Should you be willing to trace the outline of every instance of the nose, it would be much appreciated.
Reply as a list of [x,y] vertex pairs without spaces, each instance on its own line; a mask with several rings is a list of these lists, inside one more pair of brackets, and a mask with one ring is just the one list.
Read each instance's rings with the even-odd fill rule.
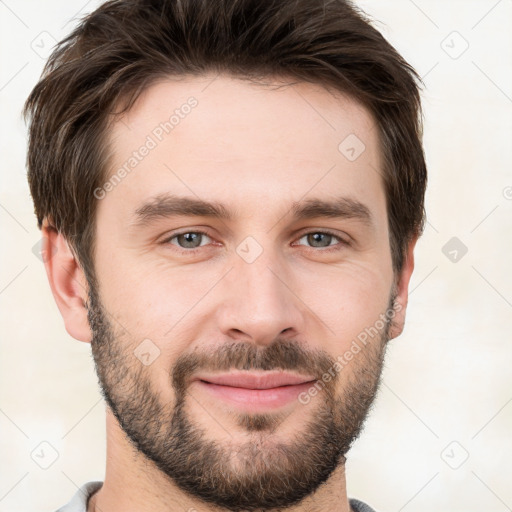
[[286,263],[282,261],[269,250],[265,250],[255,261],[249,263],[241,258],[235,258],[233,268],[222,281],[222,301],[217,310],[217,317],[220,329],[224,335],[238,341],[243,340],[250,341],[257,345],[268,345],[277,337],[292,337],[304,331],[304,312],[308,309],[296,293],[292,274],[286,267]]

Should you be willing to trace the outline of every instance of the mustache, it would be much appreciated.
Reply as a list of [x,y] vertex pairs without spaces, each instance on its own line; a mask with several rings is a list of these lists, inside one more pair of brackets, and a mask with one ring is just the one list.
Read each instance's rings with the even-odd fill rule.
[[234,370],[261,370],[265,371],[280,370],[288,370],[315,376],[318,380],[335,363],[335,359],[326,352],[318,349],[312,350],[305,347],[301,342],[278,338],[266,347],[261,348],[249,342],[231,342],[209,351],[184,354],[177,359],[172,370],[172,385],[177,393],[182,394],[194,374],[201,371],[208,372],[220,372]]

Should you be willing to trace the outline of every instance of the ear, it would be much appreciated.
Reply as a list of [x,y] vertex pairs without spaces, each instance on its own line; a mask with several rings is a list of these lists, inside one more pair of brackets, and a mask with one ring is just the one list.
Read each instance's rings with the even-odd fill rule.
[[91,342],[92,335],[87,318],[87,310],[85,306],[88,296],[88,285],[83,271],[76,259],[65,237],[45,221],[42,228],[42,248],[41,252],[50,286],[56,303],[63,318],[66,330],[74,338],[80,341]]
[[390,340],[399,336],[403,331],[406,315],[406,310],[408,302],[408,288],[410,280],[414,267],[414,250],[418,237],[417,235],[410,242],[407,249],[402,270],[395,278],[395,288],[396,294],[395,302],[393,306],[395,313],[391,323],[389,335]]

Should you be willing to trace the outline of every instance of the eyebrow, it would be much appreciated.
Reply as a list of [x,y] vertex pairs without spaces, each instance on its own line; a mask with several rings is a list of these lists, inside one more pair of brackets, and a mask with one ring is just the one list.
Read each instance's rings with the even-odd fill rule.
[[[229,221],[233,221],[237,212],[229,210],[223,203],[205,201],[196,198],[166,194],[162,194],[152,198],[135,210],[135,218],[133,224],[138,227],[147,225],[158,219],[180,216],[206,217]],[[289,210],[295,220],[305,220],[324,217],[325,218],[355,219],[370,227],[373,226],[373,218],[369,208],[359,201],[349,197],[337,197],[333,199],[319,199],[315,198],[302,201],[294,201]]]

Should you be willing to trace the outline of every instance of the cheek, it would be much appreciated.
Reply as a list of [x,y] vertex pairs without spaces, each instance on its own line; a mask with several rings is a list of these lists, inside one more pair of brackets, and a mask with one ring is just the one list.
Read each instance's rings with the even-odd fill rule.
[[192,281],[182,272],[163,272],[158,266],[138,268],[135,263],[129,264],[126,259],[124,267],[111,263],[107,286],[102,284],[102,301],[109,313],[110,319],[119,333],[125,332],[119,339],[123,346],[123,350],[133,368],[139,370],[158,392],[162,403],[173,404],[176,398],[171,383],[171,375],[170,371],[178,357],[189,350],[191,341],[196,338],[197,332],[189,330],[193,316],[193,307],[205,293],[204,283]]
[[[325,349],[335,356],[343,352],[360,333],[376,325],[381,314],[385,312],[388,305],[392,282],[392,271],[387,268],[380,268],[374,263],[353,262],[342,267],[327,269],[324,273],[320,270],[308,273],[302,272],[300,278],[301,286],[298,294],[311,311],[322,321],[317,322],[322,332],[316,334],[325,339]],[[383,323],[379,322],[378,327]]]
[[192,314],[192,309],[199,301],[205,292],[203,284],[183,279],[179,275],[157,276],[153,273],[146,273],[139,275],[135,273],[119,287],[111,298],[118,317],[128,331],[138,338],[148,338],[158,341],[166,339],[176,339],[176,335],[182,330],[188,316]]

